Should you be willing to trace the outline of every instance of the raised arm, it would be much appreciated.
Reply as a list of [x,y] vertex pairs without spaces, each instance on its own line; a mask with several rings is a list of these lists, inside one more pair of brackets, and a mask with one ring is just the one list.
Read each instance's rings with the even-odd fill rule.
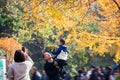
[[27,65],[31,68],[32,67],[34,63],[30,56],[29,55],[25,53],[26,57],[26,61],[25,61]]
[[60,50],[62,49],[58,48],[54,50],[53,49],[52,54],[57,55],[62,51]]

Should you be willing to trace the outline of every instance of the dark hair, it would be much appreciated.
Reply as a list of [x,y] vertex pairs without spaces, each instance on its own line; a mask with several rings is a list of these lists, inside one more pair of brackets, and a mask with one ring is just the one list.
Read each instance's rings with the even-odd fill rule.
[[25,52],[25,47],[22,47],[22,51]]
[[61,42],[63,46],[65,44],[65,40],[64,39],[60,39],[60,44]]
[[90,68],[94,68],[95,70],[96,66],[95,65],[91,65]]
[[78,70],[78,73],[81,74],[82,72],[82,70]]
[[85,67],[82,67],[82,70],[85,70]]
[[96,72],[97,72],[97,71],[96,67],[92,72],[92,74]]
[[46,57],[44,56],[46,55],[42,54],[42,58]]
[[24,62],[26,58],[24,54],[21,50],[16,50],[15,54],[14,55],[14,61],[17,62]]

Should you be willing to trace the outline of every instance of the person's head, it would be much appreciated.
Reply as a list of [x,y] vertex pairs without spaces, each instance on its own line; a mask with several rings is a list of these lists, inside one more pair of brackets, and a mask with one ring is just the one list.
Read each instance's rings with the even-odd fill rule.
[[78,74],[82,74],[84,72],[82,70],[78,70]]
[[83,66],[82,71],[83,73],[87,72],[86,68],[84,67]]
[[60,39],[58,45],[65,45],[65,40],[64,39]]
[[101,66],[99,67],[102,72],[103,72],[103,67]]
[[95,65],[92,65],[90,68],[91,71],[95,70],[96,66],[95,68]]
[[17,62],[24,62],[26,59],[26,57],[23,51],[19,50],[16,50],[15,54],[14,55],[14,61]]
[[51,54],[47,52],[46,51],[43,55],[44,60],[47,61],[51,60],[52,58]]
[[97,72],[97,68],[94,69],[90,72],[95,73]]
[[45,70],[42,70],[41,73],[43,75],[47,74],[46,73]]
[[38,70],[37,69],[34,65],[34,67],[32,67],[31,72],[34,73]]
[[109,70],[109,66],[107,66],[106,65],[105,70]]
[[101,68],[96,68],[96,72],[98,73],[102,73],[101,70]]

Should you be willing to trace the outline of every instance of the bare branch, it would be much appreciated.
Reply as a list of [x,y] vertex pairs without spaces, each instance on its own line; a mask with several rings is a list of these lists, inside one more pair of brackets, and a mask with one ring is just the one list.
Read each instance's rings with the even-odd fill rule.
[[117,6],[120,11],[120,7],[116,0],[113,0],[114,2]]

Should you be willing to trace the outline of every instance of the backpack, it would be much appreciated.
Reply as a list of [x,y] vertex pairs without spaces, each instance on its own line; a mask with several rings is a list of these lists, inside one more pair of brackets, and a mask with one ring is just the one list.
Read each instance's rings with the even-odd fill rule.
[[56,57],[57,59],[66,60],[67,60],[68,54],[68,53],[62,50],[61,51]]

